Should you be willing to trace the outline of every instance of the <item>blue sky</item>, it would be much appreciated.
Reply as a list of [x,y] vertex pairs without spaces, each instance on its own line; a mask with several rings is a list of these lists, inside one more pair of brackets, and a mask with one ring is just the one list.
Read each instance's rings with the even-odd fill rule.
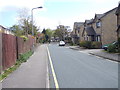
[[[40,26],[41,31],[44,28],[49,28],[54,29],[60,24],[68,26],[70,26],[72,29],[73,27],[74,22],[83,22],[86,20],[84,19],[89,19],[94,18],[95,13],[99,14],[107,12],[107,11],[112,9],[118,6],[118,4],[119,0],[24,0],[24,3],[23,0],[0,0],[1,3],[0,8],[0,24],[4,26],[5,27],[9,27],[15,24],[18,24],[17,19],[18,21],[18,11],[23,8],[28,8],[30,11],[33,8],[40,6],[43,6],[43,9],[38,9],[34,10],[34,19],[37,26]],[[30,12],[29,13],[30,15]]]

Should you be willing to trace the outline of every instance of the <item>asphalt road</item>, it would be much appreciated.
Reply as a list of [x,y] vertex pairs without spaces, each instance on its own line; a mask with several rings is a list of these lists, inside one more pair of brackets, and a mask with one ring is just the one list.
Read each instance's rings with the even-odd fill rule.
[[[95,57],[97,56],[90,55],[76,51],[76,50],[69,49],[68,47],[61,47],[55,44],[50,44],[49,47],[49,49],[53,65],[56,75],[57,80],[60,88],[118,88],[118,63],[107,60],[101,58]],[[53,76],[51,76],[52,73],[49,65],[50,79],[50,86],[51,88],[55,87],[54,83]]]

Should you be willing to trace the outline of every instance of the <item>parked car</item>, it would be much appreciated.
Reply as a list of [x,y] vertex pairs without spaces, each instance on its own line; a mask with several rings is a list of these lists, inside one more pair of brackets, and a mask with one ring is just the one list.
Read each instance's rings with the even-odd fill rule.
[[65,46],[65,42],[64,41],[60,41],[59,44],[59,46]]
[[106,52],[108,48],[110,45],[116,45],[117,47],[118,42],[115,41],[115,42],[108,44],[102,46],[102,50],[103,48]]

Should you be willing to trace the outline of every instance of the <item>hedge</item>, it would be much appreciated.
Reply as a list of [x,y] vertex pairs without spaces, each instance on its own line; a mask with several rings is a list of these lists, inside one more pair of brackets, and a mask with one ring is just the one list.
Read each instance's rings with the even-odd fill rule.
[[101,44],[102,46],[101,42],[91,41],[81,41],[80,43],[80,47],[84,47],[90,49],[97,49],[101,48]]

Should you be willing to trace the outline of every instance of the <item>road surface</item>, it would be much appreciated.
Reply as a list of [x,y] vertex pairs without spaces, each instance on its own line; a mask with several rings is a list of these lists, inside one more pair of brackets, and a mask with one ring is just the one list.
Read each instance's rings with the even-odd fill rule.
[[[70,49],[67,47],[61,47],[56,44],[51,44],[48,46],[51,58],[55,73],[56,77],[59,87],[60,88],[118,88],[118,63],[94,56],[79,52],[75,50]],[[50,86],[51,88],[55,88],[55,84],[54,77],[52,74],[52,70],[51,69],[50,64],[49,62],[49,66],[50,82]]]

